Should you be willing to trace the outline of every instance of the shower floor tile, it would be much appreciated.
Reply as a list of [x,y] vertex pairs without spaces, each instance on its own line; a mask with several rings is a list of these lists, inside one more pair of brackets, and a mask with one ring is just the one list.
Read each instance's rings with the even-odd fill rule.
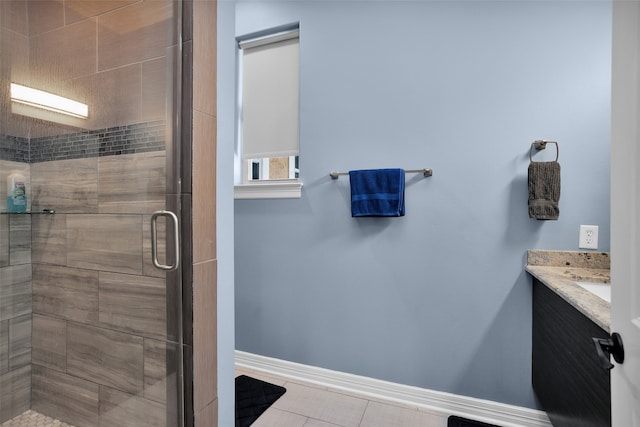
[[74,427],[71,425],[66,423],[31,410],[28,410],[23,413],[1,424],[0,427]]

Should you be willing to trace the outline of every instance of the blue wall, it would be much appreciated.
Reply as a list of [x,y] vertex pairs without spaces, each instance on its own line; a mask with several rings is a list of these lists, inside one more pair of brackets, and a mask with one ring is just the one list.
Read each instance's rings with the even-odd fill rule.
[[[243,351],[395,382],[534,408],[536,404],[530,384],[531,344],[531,282],[523,270],[527,248],[577,250],[579,224],[600,225],[600,250],[609,251],[609,165],[611,4],[606,1],[470,1],[331,1],[238,1],[235,10],[236,36],[300,21],[301,77],[300,160],[303,196],[295,200],[239,200],[235,202],[236,348]],[[407,175],[406,218],[350,218],[348,179],[330,180],[329,171],[380,167],[433,168],[433,178]],[[560,220],[545,222],[529,219],[527,211],[527,171],[530,143],[536,139],[559,140],[562,185]],[[537,160],[553,159],[555,153],[547,150],[536,155]],[[228,55],[218,66],[235,67],[235,58]],[[230,131],[219,142],[234,144]]]

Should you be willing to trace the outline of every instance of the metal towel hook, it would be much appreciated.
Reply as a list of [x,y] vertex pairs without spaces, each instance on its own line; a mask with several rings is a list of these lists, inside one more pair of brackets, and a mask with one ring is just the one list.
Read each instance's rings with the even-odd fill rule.
[[548,143],[555,144],[556,148],[556,157],[555,161],[557,162],[559,157],[559,149],[557,141],[537,140],[531,144],[530,151],[530,160],[532,163],[532,151],[534,147],[538,151],[546,149],[546,146]]

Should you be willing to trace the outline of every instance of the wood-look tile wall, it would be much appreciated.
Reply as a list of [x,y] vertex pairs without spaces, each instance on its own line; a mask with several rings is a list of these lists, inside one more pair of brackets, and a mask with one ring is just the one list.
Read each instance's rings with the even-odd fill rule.
[[[32,290],[32,277],[30,257],[26,256],[13,256],[12,247],[17,246],[12,244],[0,269],[0,423],[17,415],[29,408],[31,388],[31,354],[32,302],[31,298]],[[28,227],[29,216],[24,215],[1,215],[0,226],[10,233],[12,239],[20,239],[24,244],[19,246],[21,254],[23,249],[28,247],[31,238],[23,232],[23,228]],[[19,233],[14,233],[12,223],[19,222]]]
[[31,219],[29,215],[6,215],[6,172],[19,171],[29,180],[29,168],[27,164],[9,161],[0,160],[0,202],[0,212],[5,211],[0,216],[0,423],[11,418],[29,408],[31,388],[31,347],[32,305],[31,236]]
[[[89,120],[74,121],[74,126],[97,129],[139,122],[165,119],[165,104],[167,80],[165,56],[167,48],[176,44],[175,26],[170,24],[175,12],[176,2],[165,1],[121,0],[99,1],[67,0],[27,1],[15,14],[26,13],[28,53],[28,66],[25,72],[14,73],[13,81],[48,91],[85,103],[89,106]],[[30,137],[49,136],[59,133],[61,128],[42,124],[29,127]]]
[[[14,81],[21,76],[29,75],[29,57],[28,53],[29,41],[27,22],[27,3],[23,0],[1,0],[0,5],[0,83],[3,88],[8,86],[9,82]],[[8,90],[4,89],[0,91],[0,121],[2,134],[17,137],[29,137],[28,128],[19,120],[15,120],[12,116]]]
[[[56,210],[55,215],[33,215],[32,250],[33,269],[32,408],[80,427],[102,425],[161,426],[165,424],[167,385],[167,351],[176,352],[167,345],[167,301],[164,274],[150,266],[149,222],[151,213],[164,207],[164,151],[138,154],[36,163],[31,165],[33,199],[34,206],[40,206],[41,199]],[[59,397],[60,392],[50,393],[56,386],[68,393],[64,400]],[[77,177],[70,177],[68,170],[79,171]],[[134,203],[136,193],[140,203]],[[60,203],[56,204],[57,193]]]
[[217,265],[216,240],[216,58],[216,37],[217,3],[213,0],[195,0],[193,4],[193,67],[192,118],[193,122],[192,141],[192,166],[193,266],[193,359],[194,422],[197,427],[214,427],[218,425],[217,336]]

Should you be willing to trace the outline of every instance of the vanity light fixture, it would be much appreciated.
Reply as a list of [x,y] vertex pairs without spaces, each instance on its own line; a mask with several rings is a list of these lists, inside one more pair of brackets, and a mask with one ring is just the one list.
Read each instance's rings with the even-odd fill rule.
[[15,102],[71,116],[85,119],[88,118],[88,105],[60,96],[54,94],[14,83],[11,83],[11,100]]

